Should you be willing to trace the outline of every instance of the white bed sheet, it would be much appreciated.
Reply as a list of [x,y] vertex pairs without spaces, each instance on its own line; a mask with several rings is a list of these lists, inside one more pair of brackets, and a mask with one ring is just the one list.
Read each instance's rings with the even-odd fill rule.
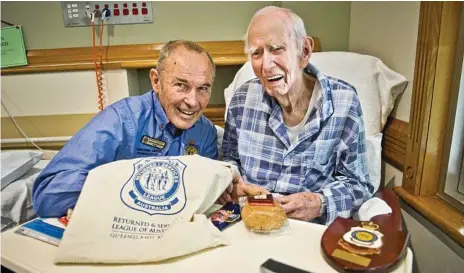
[[28,221],[36,217],[32,207],[32,191],[33,183],[40,173],[50,161],[49,159],[45,160],[41,160],[22,176],[1,190],[1,232],[5,231],[17,225]]

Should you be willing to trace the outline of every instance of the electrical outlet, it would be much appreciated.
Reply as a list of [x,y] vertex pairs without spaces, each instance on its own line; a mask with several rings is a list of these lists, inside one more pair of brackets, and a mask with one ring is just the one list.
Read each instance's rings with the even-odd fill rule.
[[153,23],[152,1],[133,1],[129,2],[117,1],[112,2],[102,1],[77,1],[75,2],[61,2],[65,28],[66,27],[91,26],[92,25],[89,12],[93,12],[95,16],[95,24],[100,24],[102,16],[103,9],[109,9],[109,16],[106,16],[104,24],[106,25],[142,24]]

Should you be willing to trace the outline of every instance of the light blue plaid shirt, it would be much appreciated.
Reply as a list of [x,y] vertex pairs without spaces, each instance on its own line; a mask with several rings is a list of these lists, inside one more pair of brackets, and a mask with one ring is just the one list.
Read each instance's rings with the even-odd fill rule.
[[341,80],[323,75],[312,64],[307,65],[305,72],[316,76],[322,88],[322,96],[316,103],[304,128],[295,145],[291,145],[283,119],[281,107],[274,98],[267,94],[258,79],[250,80],[235,91],[228,110],[222,147],[225,161],[235,164],[247,181],[261,186],[272,192],[286,194],[309,191],[324,194],[326,203],[326,211],[321,217],[315,218],[314,222],[328,225],[339,216],[347,218],[372,196],[373,190],[369,177],[365,156],[365,136],[361,106],[354,87]]

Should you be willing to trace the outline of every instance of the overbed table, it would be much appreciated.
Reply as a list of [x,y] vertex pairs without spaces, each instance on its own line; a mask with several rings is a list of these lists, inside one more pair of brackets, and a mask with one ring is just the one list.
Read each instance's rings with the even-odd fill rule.
[[[1,261],[2,265],[16,272],[21,273],[25,272],[29,273],[44,272],[48,273],[59,272],[85,272],[90,273],[109,272],[113,273],[142,272],[178,272],[182,273],[191,272],[244,272],[248,273],[261,272],[260,267],[267,259],[271,258],[277,261],[314,273],[324,273],[337,272],[322,258],[320,243],[321,238],[326,227],[319,225],[289,219],[289,230],[286,234],[278,236],[260,236],[249,234],[242,222],[237,223],[225,230],[224,232],[232,243],[231,245],[207,250],[189,256],[158,263],[130,265],[54,265],[53,260],[58,247],[21,235],[15,234],[16,227],[1,234]],[[392,272],[399,273],[411,273],[413,256],[412,252],[408,247],[406,256]]]

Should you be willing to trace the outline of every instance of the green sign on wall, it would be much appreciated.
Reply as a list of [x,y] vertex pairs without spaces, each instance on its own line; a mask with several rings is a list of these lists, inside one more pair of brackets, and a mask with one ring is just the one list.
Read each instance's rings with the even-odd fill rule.
[[7,27],[1,28],[1,68],[20,66],[28,64],[21,26],[13,26],[11,27]]

